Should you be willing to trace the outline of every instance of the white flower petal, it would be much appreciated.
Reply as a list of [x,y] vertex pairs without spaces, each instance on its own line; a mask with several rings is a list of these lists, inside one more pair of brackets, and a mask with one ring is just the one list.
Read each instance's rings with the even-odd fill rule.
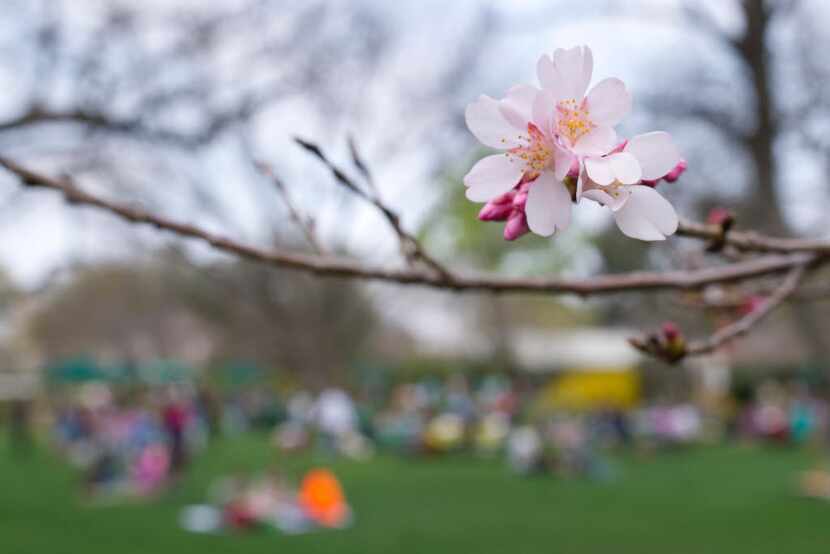
[[583,52],[583,64],[582,69],[583,73],[582,77],[584,85],[580,96],[584,96],[592,77],[593,65],[593,57],[591,49],[586,45]]
[[681,159],[680,154],[671,137],[668,133],[661,131],[638,135],[629,140],[623,152],[629,152],[635,156],[639,162],[642,169],[642,178],[650,180],[658,179],[664,176],[674,168]]
[[599,185],[608,185],[615,181],[615,176],[614,169],[608,158],[591,157],[587,157],[584,161],[586,171],[591,180]]
[[575,154],[583,156],[601,156],[606,154],[612,150],[615,146],[617,141],[617,135],[613,128],[599,125],[578,139],[572,150]]
[[483,158],[473,166],[464,178],[464,183],[467,188],[466,195],[469,200],[476,202],[486,202],[512,189],[520,180],[524,171],[524,166],[503,154],[497,154]]
[[532,112],[532,121],[546,136],[552,136],[551,130],[556,116],[556,109],[555,111],[556,102],[551,92],[547,90],[542,90],[536,96],[533,103]]
[[532,119],[532,107],[539,89],[531,85],[521,84],[511,88],[504,99],[500,101],[499,106],[501,114],[507,122],[522,132],[526,132],[527,128],[527,123]]
[[627,152],[620,152],[608,156],[607,160],[612,170],[617,181],[624,184],[635,184],[640,182],[642,177],[642,171],[638,160],[631,154]]
[[614,213],[615,220],[620,230],[629,237],[647,241],[663,240],[676,231],[678,224],[678,219],[673,206],[653,188],[641,185],[630,187],[630,196],[623,206]]
[[552,93],[557,101],[563,98],[563,81],[556,69],[553,60],[548,54],[541,56],[537,63],[537,76],[542,87]]
[[555,143],[553,147],[554,163],[554,175],[556,179],[560,181],[564,179],[570,169],[575,157],[571,152]]
[[586,55],[589,59],[588,64],[592,67],[593,64],[592,55],[587,47],[578,46],[570,49],[557,49],[554,53],[554,62],[555,68],[561,78],[563,86],[563,98],[572,98],[578,100],[583,98],[590,80],[590,72],[588,72],[586,81],[586,72],[584,71],[586,63]]
[[599,126],[613,126],[620,122],[631,110],[632,98],[625,85],[619,78],[608,78],[601,81],[592,88],[587,98],[587,105],[591,120]]
[[545,171],[530,185],[525,210],[529,227],[534,233],[544,236],[551,236],[556,230],[563,230],[570,224],[571,204],[571,197],[564,184],[556,179],[551,172]]
[[498,101],[483,94],[479,100],[467,106],[465,116],[467,126],[474,136],[484,145],[498,149],[507,149],[521,145],[517,131],[501,114]]
[[586,190],[582,193],[582,197],[583,197],[596,202],[602,205],[608,205],[612,203],[614,199],[611,196],[601,189],[597,188]]

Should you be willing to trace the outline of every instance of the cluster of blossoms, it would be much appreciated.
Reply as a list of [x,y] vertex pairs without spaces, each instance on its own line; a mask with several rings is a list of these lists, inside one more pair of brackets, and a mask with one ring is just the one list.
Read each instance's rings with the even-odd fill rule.
[[504,237],[511,241],[530,231],[548,237],[570,225],[571,205],[585,198],[610,208],[621,231],[628,236],[643,240],[661,240],[677,231],[678,219],[673,207],[653,188],[661,179],[673,183],[687,167],[667,132],[651,132],[620,141],[614,128],[631,109],[631,96],[621,80],[609,77],[588,90],[593,68],[592,52],[588,47],[577,47],[567,50],[557,49],[552,56],[542,55],[536,67],[541,87],[520,84],[511,88],[504,99],[498,100],[483,95],[466,109],[466,121],[470,130],[483,145],[504,151],[479,160],[464,178],[467,199],[486,203],[478,218],[487,221],[506,221]]

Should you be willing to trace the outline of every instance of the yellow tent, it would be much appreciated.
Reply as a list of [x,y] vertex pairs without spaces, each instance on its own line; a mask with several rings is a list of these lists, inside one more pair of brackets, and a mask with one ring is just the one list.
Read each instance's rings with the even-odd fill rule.
[[629,409],[635,407],[640,399],[640,375],[634,370],[605,370],[601,369],[591,370],[581,369],[577,372],[567,372],[554,378],[540,392],[538,399],[538,407],[542,409],[582,410],[609,408],[620,409]]

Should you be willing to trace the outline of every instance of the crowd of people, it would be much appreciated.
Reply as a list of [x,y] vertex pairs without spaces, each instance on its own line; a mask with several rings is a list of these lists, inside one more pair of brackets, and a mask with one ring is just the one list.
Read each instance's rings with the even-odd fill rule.
[[804,442],[828,436],[830,412],[827,402],[800,386],[767,382],[726,402],[727,409],[707,410],[692,402],[652,402],[628,411],[601,406],[583,410],[566,410],[547,404],[505,376],[487,376],[473,381],[460,374],[444,378],[428,378],[395,384],[380,399],[352,394],[334,387],[318,392],[296,391],[280,396],[262,387],[220,395],[184,385],[119,397],[108,385],[83,385],[71,401],[63,402],[55,414],[54,441],[69,460],[83,470],[85,487],[90,494],[111,493],[149,496],[177,479],[193,454],[205,445],[211,435],[239,433],[252,428],[270,430],[274,447],[284,453],[307,451],[359,460],[370,458],[377,450],[415,457],[436,456],[468,451],[486,457],[503,457],[507,466],[522,474],[546,473],[604,479],[614,475],[609,450],[628,447],[651,451],[686,447],[707,440],[747,440],[780,444]]
[[154,494],[180,475],[187,465],[192,452],[202,447],[206,439],[196,405],[189,396],[175,388],[168,389],[159,397],[149,395],[139,401],[133,396],[118,399],[109,386],[85,385],[75,397],[61,405],[56,411],[53,437],[56,447],[67,456],[70,462],[82,470],[85,490],[92,496],[104,497],[117,495],[142,496]]
[[[509,379],[495,376],[483,378],[473,385],[462,375],[455,375],[443,380],[435,378],[397,384],[374,410],[363,406],[344,391],[335,389],[324,390],[316,399],[307,393],[297,393],[287,400],[286,419],[275,429],[274,440],[278,448],[284,452],[312,449],[358,459],[369,457],[376,449],[413,457],[437,456],[465,452],[487,457],[505,456],[510,467],[521,473],[553,472],[559,474],[605,477],[612,473],[605,454],[609,447],[630,444],[634,433],[630,416],[619,410],[602,410],[587,412],[566,412],[541,408]],[[684,438],[690,440],[696,438],[687,433]]]

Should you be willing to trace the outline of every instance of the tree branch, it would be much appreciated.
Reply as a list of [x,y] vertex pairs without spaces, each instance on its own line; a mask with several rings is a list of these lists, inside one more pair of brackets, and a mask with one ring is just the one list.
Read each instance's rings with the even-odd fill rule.
[[729,231],[724,235],[722,228],[715,224],[706,224],[682,220],[677,231],[677,235],[709,240],[723,240],[724,243],[743,251],[768,252],[810,252],[822,254],[830,254],[830,241],[819,239],[795,239],[771,237],[752,232]]
[[368,171],[358,155],[353,142],[351,148],[352,155],[355,163],[367,179],[371,192],[366,192],[360,187],[340,168],[333,163],[317,145],[299,138],[295,138],[298,144],[317,158],[330,170],[335,179],[347,189],[376,208],[384,217],[397,236],[403,252],[408,261],[419,260],[444,279],[449,281],[453,278],[449,270],[427,253],[416,237],[404,230],[401,224],[399,215],[395,212],[382,201],[375,188]]
[[801,252],[767,255],[740,262],[690,271],[638,272],[601,276],[583,279],[537,278],[512,278],[489,275],[463,275],[454,272],[452,277],[411,267],[400,269],[367,266],[353,260],[328,255],[306,254],[277,249],[268,250],[237,242],[229,238],[214,234],[193,225],[178,222],[151,214],[143,210],[109,201],[80,189],[67,179],[55,178],[27,168],[11,160],[0,157],[0,164],[17,177],[24,186],[46,188],[60,192],[70,203],[95,207],[134,223],[142,223],[186,237],[202,240],[220,251],[273,266],[304,271],[315,274],[382,281],[410,285],[419,285],[456,291],[467,290],[506,292],[593,295],[632,291],[680,289],[696,289],[709,284],[735,282],[783,272],[795,267],[808,266],[822,261],[821,252]]
[[262,175],[271,181],[285,204],[289,214],[289,218],[294,222],[301,231],[308,243],[316,253],[321,254],[324,252],[317,238],[314,228],[314,221],[309,217],[305,217],[301,215],[292,200],[282,180],[277,176],[269,165],[263,162],[256,161],[255,166]]
[[697,355],[711,353],[726,343],[747,333],[780,305],[797,290],[799,284],[806,270],[806,265],[796,265],[791,269],[782,283],[760,306],[750,312],[745,316],[722,328],[706,339],[690,342],[686,350],[686,355]]

